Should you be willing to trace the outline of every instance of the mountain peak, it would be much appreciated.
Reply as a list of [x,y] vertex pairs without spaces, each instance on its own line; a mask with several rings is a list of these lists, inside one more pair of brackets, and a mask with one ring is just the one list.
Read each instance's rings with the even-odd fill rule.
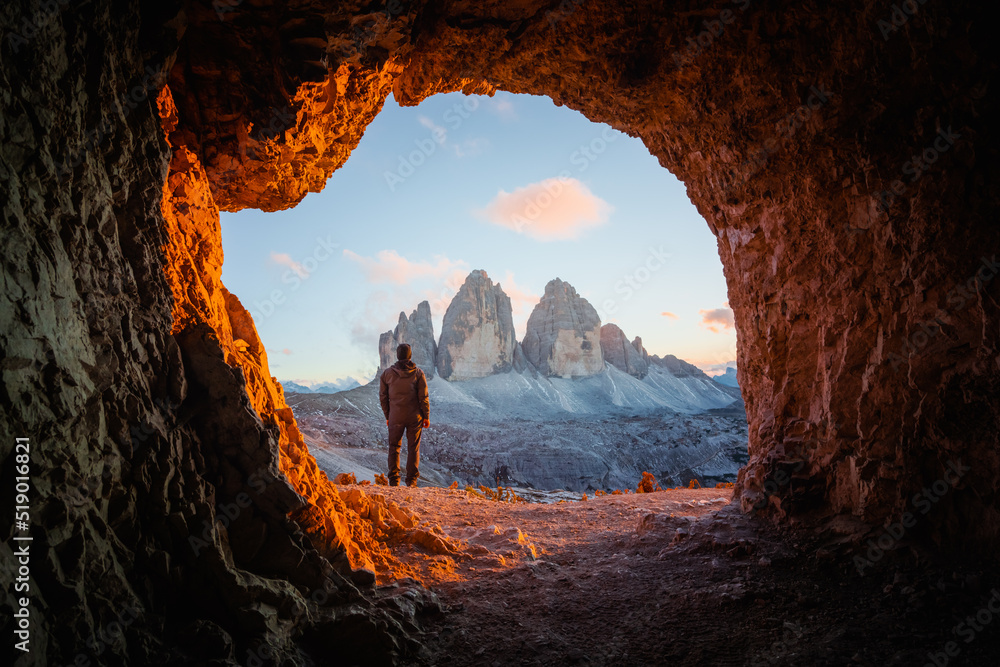
[[425,300],[420,303],[408,318],[402,311],[395,329],[381,334],[379,341],[380,366],[377,375],[396,362],[396,347],[403,342],[411,345],[413,362],[425,372],[430,379],[434,374],[437,351],[429,302]]
[[580,377],[595,375],[604,370],[604,360],[601,348],[601,323],[597,312],[589,302],[580,296],[572,285],[556,277],[546,285],[544,294],[530,315],[522,347],[526,358],[545,376]]
[[482,377],[511,370],[513,362],[516,343],[510,299],[498,284],[494,284],[484,270],[473,270],[456,294],[445,313],[436,363],[439,375],[444,379],[461,380]]

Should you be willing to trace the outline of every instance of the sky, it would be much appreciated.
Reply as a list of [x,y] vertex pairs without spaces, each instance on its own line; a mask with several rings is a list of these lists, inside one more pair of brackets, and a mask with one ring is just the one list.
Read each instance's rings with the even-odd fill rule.
[[630,339],[640,335],[649,354],[673,354],[715,375],[736,362],[736,337],[716,241],[679,182],[650,155],[643,143],[543,97],[498,93],[492,97],[452,93],[429,98],[416,107],[399,107],[391,96],[344,166],[333,174],[322,192],[309,194],[293,209],[270,213],[253,210],[222,214],[223,282],[251,312],[276,377],[309,385],[351,376],[367,383],[378,367],[378,335],[394,327],[402,310],[409,314],[422,299],[430,301],[436,337],[449,302],[470,271],[481,268],[510,295],[517,338],[523,338],[527,319],[548,281],[558,277],[571,284],[598,310],[602,323],[616,322]]

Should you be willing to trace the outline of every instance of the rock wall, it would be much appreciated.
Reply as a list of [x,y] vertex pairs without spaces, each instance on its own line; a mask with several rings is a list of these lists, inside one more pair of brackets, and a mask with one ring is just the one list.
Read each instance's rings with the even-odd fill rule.
[[600,373],[604,368],[601,341],[601,322],[596,310],[567,283],[557,278],[547,284],[543,295],[529,317],[522,346],[525,357],[543,375],[565,377],[585,377]]
[[380,365],[375,377],[380,376],[383,371],[397,362],[396,349],[402,343],[411,344],[412,361],[425,372],[428,379],[434,377],[437,355],[437,351],[429,302],[423,300],[408,317],[401,312],[396,329],[380,334],[379,345]]
[[640,338],[636,337],[636,343],[630,343],[621,328],[611,322],[602,326],[600,332],[600,341],[603,359],[620,370],[641,379],[648,373],[648,356],[642,346]]
[[[30,653],[16,653],[17,664],[100,664],[310,662],[319,654],[383,663],[412,648],[413,610],[433,602],[418,589],[402,609],[387,593],[374,590],[375,572],[394,577],[394,563],[376,537],[377,526],[346,505],[305,448],[248,313],[220,282],[222,256],[218,211],[199,156],[177,140],[177,113],[165,82],[183,22],[178,7],[163,2],[160,16],[101,1],[83,6],[26,2],[3,5],[3,26],[29,26],[15,43],[4,31],[4,74],[13,84],[0,101],[5,243],[3,313],[4,329],[0,339],[3,363],[2,470],[13,475],[15,437],[31,442],[28,529],[3,524],[5,535],[31,534],[29,590],[17,594],[7,585],[0,600],[5,635],[12,637],[18,597],[30,599]],[[7,538],[0,550],[5,568],[17,562]]]
[[511,370],[514,359],[516,341],[512,317],[511,301],[498,284],[494,285],[484,271],[473,270],[450,303],[443,319],[441,336],[438,348],[437,366],[440,377],[450,380],[462,380],[482,377]]

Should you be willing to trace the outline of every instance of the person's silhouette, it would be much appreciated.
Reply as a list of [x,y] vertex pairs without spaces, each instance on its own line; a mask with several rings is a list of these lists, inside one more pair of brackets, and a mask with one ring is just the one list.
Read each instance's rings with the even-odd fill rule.
[[419,448],[422,428],[429,427],[429,401],[426,376],[411,360],[411,347],[404,343],[397,347],[397,363],[383,371],[380,380],[379,397],[388,428],[388,476],[390,486],[398,486],[400,475],[399,461],[402,437],[405,431],[407,442],[406,486],[415,486],[419,477]]

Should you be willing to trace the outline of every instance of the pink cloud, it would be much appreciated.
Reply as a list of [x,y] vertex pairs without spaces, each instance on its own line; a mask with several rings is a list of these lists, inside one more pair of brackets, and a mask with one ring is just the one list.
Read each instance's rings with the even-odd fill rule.
[[665,317],[672,320],[679,320],[678,316],[672,312],[667,311],[663,311],[662,313],[661,311],[661,316]]
[[440,279],[460,271],[463,276],[468,273],[468,264],[462,260],[454,261],[444,256],[436,256],[433,263],[426,261],[410,261],[394,250],[383,250],[378,252],[374,258],[361,256],[345,248],[342,255],[360,265],[367,281],[376,284],[380,283],[407,284],[417,279],[430,278]]
[[304,268],[302,264],[294,260],[286,253],[279,253],[271,252],[270,257],[271,261],[287,267],[299,276],[299,278],[306,279],[309,275],[309,271]]
[[612,209],[609,204],[592,193],[586,185],[573,178],[551,178],[516,189],[510,193],[501,190],[485,209],[475,212],[490,222],[541,241],[563,240],[577,238],[585,230],[605,223]]
[[720,333],[725,330],[732,329],[735,327],[733,312],[727,305],[726,307],[707,310],[700,310],[699,312],[702,317],[701,325],[705,328],[715,333]]

